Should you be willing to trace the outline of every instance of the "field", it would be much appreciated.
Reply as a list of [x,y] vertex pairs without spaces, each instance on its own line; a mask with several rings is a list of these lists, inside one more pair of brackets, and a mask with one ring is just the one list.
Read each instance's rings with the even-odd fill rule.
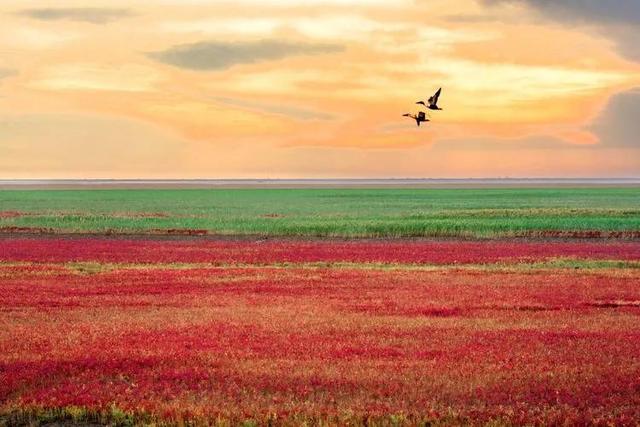
[[503,237],[640,237],[640,187],[625,188],[459,189],[312,189],[135,190],[0,191],[0,232],[63,233],[128,233],[242,235],[325,237],[451,237],[478,238]]
[[640,216],[639,189],[353,190],[211,190],[0,191],[0,426],[47,423],[253,425],[637,425],[640,419]]

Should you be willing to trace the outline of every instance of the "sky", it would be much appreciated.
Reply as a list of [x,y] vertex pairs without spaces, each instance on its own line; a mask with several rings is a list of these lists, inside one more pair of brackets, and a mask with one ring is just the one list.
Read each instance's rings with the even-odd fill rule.
[[[0,178],[321,178],[416,177],[439,178],[534,177],[640,177],[640,3],[636,0],[204,0],[63,0],[57,1],[3,0],[0,6]],[[415,102],[426,99],[442,86],[441,111],[431,112],[432,121],[418,128],[404,113],[419,111]]]

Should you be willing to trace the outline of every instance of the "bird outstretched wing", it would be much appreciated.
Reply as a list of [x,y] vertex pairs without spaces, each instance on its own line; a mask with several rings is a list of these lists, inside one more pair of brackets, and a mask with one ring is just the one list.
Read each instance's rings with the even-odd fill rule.
[[429,99],[429,104],[432,105],[436,105],[438,101],[442,89],[440,87],[437,92],[431,97]]

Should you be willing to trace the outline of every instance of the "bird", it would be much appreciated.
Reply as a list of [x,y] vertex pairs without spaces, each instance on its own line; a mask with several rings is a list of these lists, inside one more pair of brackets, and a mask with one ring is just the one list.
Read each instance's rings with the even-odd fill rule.
[[416,102],[416,104],[420,104],[431,110],[442,110],[442,108],[438,107],[437,103],[442,90],[442,88],[439,88],[434,95],[429,98],[428,101],[428,106],[424,101],[420,101]]
[[408,113],[402,115],[405,117],[409,117],[415,120],[418,127],[419,126],[421,122],[428,122],[430,121],[426,116],[425,112],[420,111],[417,115],[415,115]]

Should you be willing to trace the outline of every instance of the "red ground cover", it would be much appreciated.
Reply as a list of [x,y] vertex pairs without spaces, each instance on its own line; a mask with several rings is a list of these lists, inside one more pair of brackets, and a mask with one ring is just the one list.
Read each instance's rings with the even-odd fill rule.
[[640,260],[640,242],[612,242],[608,243],[578,242],[471,241],[360,241],[307,241],[285,240],[247,241],[195,240],[190,241],[170,240],[140,240],[80,238],[63,239],[59,238],[28,239],[22,238],[0,238],[0,260],[50,262],[73,261],[124,262],[152,263],[157,262],[263,263],[286,262],[361,262],[446,264],[455,263],[487,263],[529,260],[540,260],[557,257],[568,257],[598,259]]
[[[413,422],[434,418],[446,423],[501,421],[520,424],[635,424],[640,417],[640,271],[634,269],[493,271],[446,268],[434,270],[256,266],[175,268],[159,265],[88,270],[65,261],[83,259],[119,260],[132,247],[135,261],[186,259],[191,242],[96,241],[24,240],[35,248],[29,260],[59,263],[0,264],[0,412],[79,406],[100,412],[114,406],[128,412],[170,420],[288,421],[295,424],[325,420],[338,424],[392,418]],[[277,260],[264,246],[242,242],[198,242],[190,249],[198,261],[228,259],[233,254],[262,262]],[[368,245],[321,243],[324,251],[349,248],[364,259]],[[588,253],[620,255],[621,247],[629,254],[634,244],[609,244]],[[11,239],[8,253],[21,260],[30,253],[19,251]],[[372,258],[388,260],[403,255],[371,251]],[[297,244],[311,252],[308,242],[271,243],[274,248]],[[429,243],[414,244],[435,257]],[[461,253],[475,246],[470,242],[459,243]],[[79,247],[84,241],[89,247],[84,255]]]

